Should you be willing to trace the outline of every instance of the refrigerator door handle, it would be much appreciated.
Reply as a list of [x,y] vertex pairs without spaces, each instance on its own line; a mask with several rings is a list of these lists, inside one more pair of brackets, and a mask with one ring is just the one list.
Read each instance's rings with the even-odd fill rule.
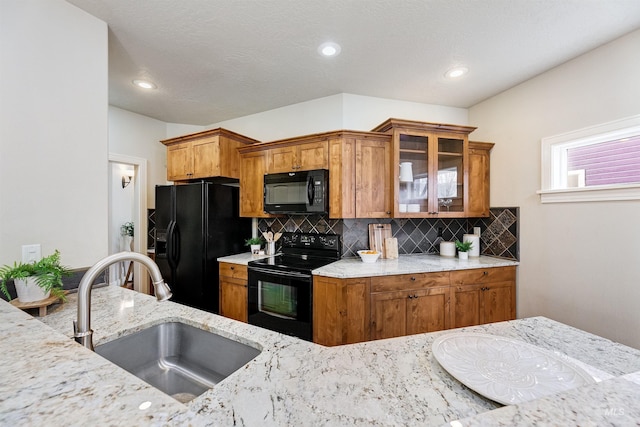
[[167,231],[166,242],[166,249],[167,261],[171,269],[175,269],[177,265],[175,254],[176,247],[175,242],[175,231],[176,225],[175,221],[170,221]]
[[172,251],[173,255],[173,261],[175,265],[174,269],[178,265],[180,258],[180,230],[178,224],[174,221],[174,229],[172,235],[172,243],[173,247]]

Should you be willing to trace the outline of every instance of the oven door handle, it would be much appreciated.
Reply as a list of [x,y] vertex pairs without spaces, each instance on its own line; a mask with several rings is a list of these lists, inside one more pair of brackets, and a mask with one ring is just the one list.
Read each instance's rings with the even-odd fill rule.
[[254,272],[271,275],[282,277],[295,278],[308,279],[312,277],[312,275],[293,271],[287,272],[282,272],[275,270],[257,267],[249,267],[249,272]]

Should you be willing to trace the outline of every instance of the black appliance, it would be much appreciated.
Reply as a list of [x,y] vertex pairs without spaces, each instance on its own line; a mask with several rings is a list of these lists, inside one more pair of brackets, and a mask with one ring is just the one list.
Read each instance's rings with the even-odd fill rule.
[[308,171],[268,174],[264,175],[264,211],[270,213],[287,213],[292,214],[319,213],[328,213],[328,170],[321,169]]
[[311,271],[340,259],[341,249],[340,236],[335,234],[284,233],[281,239],[281,253],[275,256],[248,262],[248,320],[250,324],[301,338],[312,342],[312,330],[313,282]]
[[156,208],[155,212],[156,234],[155,260],[165,281],[169,284],[174,296],[170,300],[216,313],[219,313],[219,276],[218,257],[244,252],[244,239],[251,234],[251,218],[239,218],[239,191],[237,187],[206,182],[181,185],[156,186]]

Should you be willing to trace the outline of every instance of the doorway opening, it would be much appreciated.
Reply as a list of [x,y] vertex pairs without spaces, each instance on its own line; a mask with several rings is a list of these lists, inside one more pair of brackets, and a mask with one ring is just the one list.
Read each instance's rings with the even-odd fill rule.
[[[131,251],[147,255],[147,196],[146,187],[147,159],[115,154],[109,154],[109,224],[108,228],[109,254],[125,251]],[[134,290],[148,294],[150,292],[148,274],[145,268],[138,264],[123,263],[109,268],[109,285],[130,287]],[[134,236],[129,236],[132,229]]]

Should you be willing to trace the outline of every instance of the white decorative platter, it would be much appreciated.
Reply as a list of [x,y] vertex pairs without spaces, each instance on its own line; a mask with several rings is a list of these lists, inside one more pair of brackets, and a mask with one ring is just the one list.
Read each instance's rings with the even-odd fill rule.
[[448,334],[438,337],[432,345],[433,355],[443,368],[459,381],[476,392],[492,400],[505,405],[516,404],[596,382],[586,371],[551,352],[521,341],[494,335],[461,332]]

